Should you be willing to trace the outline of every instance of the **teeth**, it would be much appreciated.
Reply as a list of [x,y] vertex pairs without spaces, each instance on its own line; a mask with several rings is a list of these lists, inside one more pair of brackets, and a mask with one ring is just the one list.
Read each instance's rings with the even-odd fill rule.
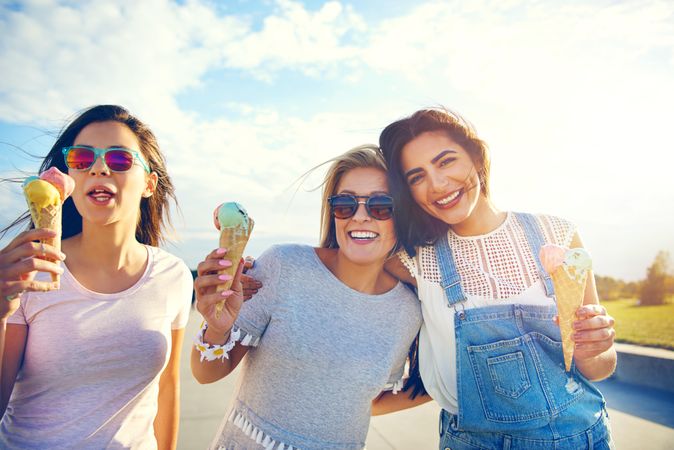
[[373,239],[377,237],[378,235],[377,233],[366,231],[352,231],[351,233],[350,231],[350,236],[355,239]]
[[460,193],[459,189],[452,194],[444,198],[444,199],[438,200],[435,202],[441,205],[445,205],[449,203],[458,197]]

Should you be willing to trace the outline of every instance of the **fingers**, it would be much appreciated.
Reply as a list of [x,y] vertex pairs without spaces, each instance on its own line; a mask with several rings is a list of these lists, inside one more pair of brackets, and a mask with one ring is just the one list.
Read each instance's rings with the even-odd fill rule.
[[44,292],[60,288],[58,282],[29,280],[23,281],[6,281],[0,282],[0,301],[5,301],[9,297],[13,297],[19,295],[25,291]]
[[250,256],[246,256],[244,259],[243,268],[243,273],[245,274],[250,269],[254,267],[255,261],[254,257]]
[[[252,277],[244,274],[241,277],[241,281],[242,285],[244,301],[250,299],[253,295],[257,293],[260,288],[262,287],[262,283],[261,283]],[[245,264],[244,266],[244,272],[245,270]]]
[[614,343],[615,331],[612,329],[606,331],[603,335],[607,335],[608,337],[604,339],[592,340],[585,340],[575,343],[574,356],[577,359],[584,359],[597,356],[605,352],[611,348]]
[[33,272],[47,272],[57,274],[62,274],[65,270],[57,264],[53,262],[34,257],[30,257],[6,266],[2,266],[3,273],[2,278],[5,280],[27,280],[31,278],[30,274]]
[[197,294],[197,299],[201,295],[209,294],[215,292],[216,287],[233,278],[231,275],[225,274],[218,274],[216,271],[214,274],[208,275],[201,275],[196,278],[194,283],[194,287]]
[[53,261],[60,261],[65,260],[65,254],[51,245],[37,242],[28,241],[22,243],[11,250],[4,253],[0,256],[0,265],[11,264],[26,258],[33,257],[38,257]]
[[218,271],[231,266],[232,262],[226,258],[227,249],[221,248],[214,250],[207,256],[205,260],[199,263],[197,269],[197,273],[199,276],[217,273]]
[[22,232],[18,235],[11,241],[9,245],[0,251],[0,255],[2,255],[11,252],[25,243],[33,241],[38,241],[44,239],[53,238],[57,236],[57,233],[55,231],[47,229],[33,229]]
[[573,328],[577,331],[600,329],[614,327],[615,321],[613,317],[606,314],[604,309],[604,314],[600,315],[591,316],[590,318],[585,318],[574,321]]
[[590,318],[595,316],[606,315],[607,313],[606,309],[602,305],[596,304],[590,304],[588,305],[584,305],[579,308],[576,312],[577,318],[581,320]]
[[574,333],[572,337],[575,343],[575,348],[574,353],[576,358],[581,359],[594,357],[608,350],[613,346],[615,338],[614,318],[607,314],[606,310],[602,305],[585,305],[578,309],[577,313],[578,319],[574,323]]

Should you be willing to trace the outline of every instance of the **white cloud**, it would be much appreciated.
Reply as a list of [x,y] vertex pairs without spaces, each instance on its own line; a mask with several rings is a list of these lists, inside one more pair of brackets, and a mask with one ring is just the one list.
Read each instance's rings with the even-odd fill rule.
[[[290,0],[278,0],[255,27],[245,14],[220,15],[208,0],[189,0],[182,4],[162,0],[102,2],[63,2],[35,0],[22,3],[19,12],[0,5],[0,121],[54,126],[55,121],[87,105],[108,102],[124,104],[153,127],[166,153],[186,218],[185,237],[196,241],[210,232],[210,211],[220,200],[239,199],[257,216],[259,236],[316,236],[318,195],[300,192],[291,205],[286,188],[307,168],[355,145],[377,139],[378,127],[419,107],[440,102],[457,109],[474,122],[493,150],[493,189],[497,203],[506,208],[549,211],[578,221],[604,272],[635,278],[633,266],[645,267],[659,247],[674,249],[674,242],[659,230],[662,223],[674,226],[674,214],[662,214],[663,206],[674,202],[668,166],[673,159],[666,150],[674,100],[674,5],[665,1],[638,2],[554,3],[524,0],[427,2],[404,15],[366,23],[355,7],[331,1],[312,9]],[[292,98],[261,107],[253,102],[228,102],[226,116],[205,116],[182,110],[175,98],[202,84],[213,71],[233,71],[272,84],[284,69],[312,78],[348,80],[356,89],[387,90],[394,95],[376,104],[362,104],[357,97],[339,108],[331,106],[329,94],[323,114],[288,115]],[[631,243],[623,255],[616,255],[611,242],[645,233],[654,237],[641,245]],[[380,74],[399,88],[371,83]],[[658,216],[655,224],[643,219]]]

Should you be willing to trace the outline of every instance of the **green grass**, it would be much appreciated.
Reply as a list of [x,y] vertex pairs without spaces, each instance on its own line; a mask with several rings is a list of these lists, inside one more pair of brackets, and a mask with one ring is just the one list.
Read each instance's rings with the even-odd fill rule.
[[633,344],[654,347],[659,347],[674,350],[674,302],[670,301],[664,305],[650,306],[637,306],[637,299],[622,299],[602,302],[609,314],[615,318],[616,341]]

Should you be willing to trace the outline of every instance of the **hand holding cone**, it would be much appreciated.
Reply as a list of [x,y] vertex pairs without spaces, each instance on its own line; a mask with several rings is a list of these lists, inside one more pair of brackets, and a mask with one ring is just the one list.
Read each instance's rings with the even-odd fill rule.
[[[222,204],[216,208],[213,214],[215,227],[220,231],[219,247],[227,249],[227,257],[232,262],[231,266],[220,271],[219,274],[228,274],[233,278],[236,273],[246,245],[252,232],[254,225],[253,219],[249,217],[244,207],[236,202],[228,202]],[[221,292],[231,288],[232,280],[228,280],[216,288],[216,292]],[[223,311],[225,300],[217,304],[215,314],[217,319]]]
[[550,274],[554,285],[564,357],[566,372],[570,371],[575,344],[572,338],[573,332],[573,324],[576,318],[576,312],[583,303],[586,283],[588,274],[591,268],[591,260],[588,253],[582,248],[567,249],[556,245],[544,245],[540,251],[540,259],[544,269]]
[[[32,221],[35,227],[49,229],[58,233],[54,238],[41,240],[40,242],[54,247],[60,251],[61,247],[62,213],[62,204],[72,192],[75,184],[72,178],[55,167],[52,167],[38,177],[34,176],[28,177],[23,184],[23,190],[31,215]],[[51,273],[52,282],[60,282],[60,275]]]

